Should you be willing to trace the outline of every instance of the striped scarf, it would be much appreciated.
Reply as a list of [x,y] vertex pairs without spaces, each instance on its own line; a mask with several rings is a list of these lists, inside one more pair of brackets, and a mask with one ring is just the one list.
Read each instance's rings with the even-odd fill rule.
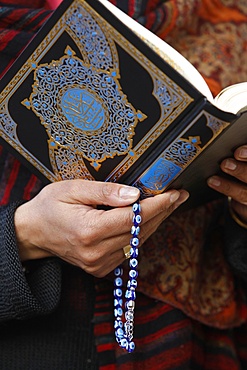
[[[0,69],[0,76],[3,75],[23,49],[36,33],[44,22],[50,15],[50,11],[43,9],[44,1],[37,1],[27,0],[19,2],[20,6],[16,6],[11,0],[7,0],[0,4],[0,54],[1,58]],[[5,205],[12,201],[19,199],[30,200],[39,190],[41,185],[39,180],[33,175],[17,160],[3,148],[0,147],[0,198],[0,204]]]

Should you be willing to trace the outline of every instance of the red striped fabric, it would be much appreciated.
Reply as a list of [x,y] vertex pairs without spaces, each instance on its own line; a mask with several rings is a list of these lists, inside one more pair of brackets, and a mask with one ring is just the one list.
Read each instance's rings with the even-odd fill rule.
[[30,200],[33,196],[33,192],[36,187],[39,187],[39,182],[36,176],[32,175],[31,176],[27,184],[24,189],[23,199],[24,198],[26,200]]
[[246,356],[247,342],[247,327],[243,326],[232,330],[219,330],[209,327],[189,318],[180,311],[167,304],[150,299],[139,293],[137,295],[135,314],[135,338],[136,350],[130,355],[119,347],[115,340],[113,330],[113,324],[112,281],[97,280],[96,286],[97,290],[95,317],[95,332],[101,370],[140,370],[153,369],[158,370],[175,369],[187,370],[192,369],[209,370],[243,370],[247,368]]
[[[16,6],[16,2],[11,0],[7,0],[0,4],[0,54],[1,58],[0,69],[0,78],[13,62],[40,27],[50,15],[50,11],[41,8],[45,1],[21,0],[18,3],[20,7]],[[1,167],[0,180],[0,205],[4,205],[14,200],[19,199],[29,200],[37,192],[41,185],[35,176],[31,175],[29,171],[25,168],[4,149],[0,145],[0,161]]]
[[9,201],[11,192],[16,182],[20,166],[20,165],[19,161],[15,160],[14,161],[7,184],[6,185],[5,191],[1,201],[2,205],[5,205],[10,202]]

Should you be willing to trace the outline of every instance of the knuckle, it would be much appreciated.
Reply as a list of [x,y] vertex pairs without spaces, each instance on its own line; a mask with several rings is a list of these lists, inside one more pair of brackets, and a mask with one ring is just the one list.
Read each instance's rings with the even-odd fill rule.
[[83,235],[80,235],[80,244],[86,247],[90,247],[94,242],[93,232],[92,234],[91,230],[84,230],[83,233]]
[[247,172],[247,168],[246,164],[241,163],[237,161],[233,163],[237,164],[236,165],[236,169],[234,171],[234,175],[238,178],[245,182],[246,180]]
[[247,171],[246,166],[241,170],[239,171],[238,176],[239,174],[239,179],[245,183],[246,185],[247,179]]
[[113,184],[109,183],[106,182],[102,184],[102,188],[101,189],[102,195],[104,198],[108,198],[112,193],[112,185]]
[[82,230],[81,227],[78,231],[78,238],[80,238],[80,243],[85,246],[88,247],[92,246],[94,244],[98,241],[99,236],[99,232],[97,228],[93,225],[87,225],[86,227],[84,226]]
[[177,202],[167,204],[167,202],[164,206],[160,213],[161,214],[163,215],[163,219],[167,218],[168,216],[172,214],[175,209],[179,207],[179,205],[180,205],[178,201],[175,201]]
[[240,203],[247,204],[247,189],[241,189],[238,195],[238,198]]
[[84,241],[84,237],[82,235],[81,231],[77,228],[78,229],[73,229],[70,233],[67,239],[68,239],[68,241],[71,245],[76,247],[77,246],[85,245]]
[[[123,217],[123,224],[130,228],[132,225],[133,220],[133,216],[132,212],[128,212],[124,214]],[[143,221],[144,221],[143,217],[142,220]]]
[[41,190],[38,195],[41,200],[44,201],[49,197],[52,196],[53,190],[52,184],[50,184],[48,185],[41,189]]
[[224,181],[223,179],[222,184],[222,189],[225,195],[226,195],[230,194],[232,189],[232,185],[231,182],[227,181]]
[[84,250],[83,255],[84,256],[82,256],[84,264],[89,268],[91,272],[96,271],[101,264],[104,256],[104,252],[103,248],[95,247],[91,247],[86,250],[86,254]]
[[99,259],[99,256],[97,254],[93,253],[87,253],[86,257],[85,255],[84,258],[84,263],[89,269],[89,266],[92,273],[96,267],[97,263]]

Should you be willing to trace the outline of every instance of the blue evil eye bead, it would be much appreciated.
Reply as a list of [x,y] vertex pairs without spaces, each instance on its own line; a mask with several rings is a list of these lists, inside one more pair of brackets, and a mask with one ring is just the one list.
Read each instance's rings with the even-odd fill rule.
[[117,297],[122,297],[122,290],[117,288],[117,289],[114,290],[114,296]]
[[123,269],[121,267],[117,267],[114,271],[115,276],[117,277],[118,276],[122,276],[123,272]]
[[114,301],[114,305],[115,307],[120,306],[121,308],[123,304],[123,300],[118,298],[115,298]]
[[118,277],[115,279],[115,286],[122,286],[123,284],[122,278]]
[[124,338],[124,333],[123,329],[119,328],[120,329],[117,329],[115,333],[118,338]]
[[131,280],[129,280],[127,284],[127,288],[131,288],[132,287],[136,289],[137,287],[137,280],[133,279]]
[[141,209],[141,207],[139,203],[134,203],[132,207],[133,212],[136,213],[140,213]]
[[114,310],[114,315],[115,317],[122,316],[123,312],[123,311],[121,307],[119,307]]
[[[141,215],[139,214],[141,209],[139,202],[135,202],[132,207],[134,215],[133,218],[133,224],[131,230],[130,230],[132,237],[130,241],[131,249],[130,247],[129,274],[129,279],[127,283],[127,287],[125,293],[124,311],[123,308],[123,301],[122,297],[123,293],[122,288],[123,282],[122,278],[123,274],[123,270],[121,266],[117,267],[114,271],[115,275],[114,304],[114,313],[115,317],[114,326],[116,340],[119,345],[128,352],[133,352],[135,348],[135,345],[133,341],[134,323],[134,313],[136,294],[138,271],[137,272],[138,260],[138,250],[139,240],[138,236],[140,232]],[[124,313],[124,324],[122,319]]]
[[134,290],[128,290],[127,288],[125,295],[126,299],[135,300],[136,296],[136,294]]
[[131,260],[130,258],[130,263],[129,263],[131,268],[135,268],[138,264],[138,263],[137,259],[133,258]]
[[140,224],[142,220],[142,219],[140,215],[136,215],[135,220],[137,224]]
[[133,247],[137,247],[139,244],[139,239],[136,237],[132,238],[130,241],[130,245]]
[[130,353],[134,351],[135,347],[135,343],[132,341],[128,344],[128,352]]
[[123,328],[123,323],[119,317],[114,321],[114,329]]
[[141,223],[142,219],[140,215],[134,215],[133,218],[133,222],[134,226],[137,226]]
[[128,345],[128,343],[126,339],[124,338],[120,340],[120,346],[123,348],[127,349]]
[[136,248],[131,248],[130,250],[130,254],[131,258],[137,258],[139,253],[139,250]]
[[138,275],[138,271],[136,270],[131,269],[129,272],[130,279],[131,278],[132,278],[136,279]]
[[140,231],[140,227],[138,225],[137,227],[133,226],[132,226],[131,230],[131,234],[136,236],[139,235]]

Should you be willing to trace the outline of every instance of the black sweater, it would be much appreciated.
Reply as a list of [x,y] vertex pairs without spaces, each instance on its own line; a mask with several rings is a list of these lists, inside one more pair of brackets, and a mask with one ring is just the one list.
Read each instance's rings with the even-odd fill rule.
[[94,299],[94,278],[79,269],[62,262],[55,258],[51,258],[32,262],[26,265],[24,270],[18,256],[13,221],[14,212],[18,202],[0,209],[0,251],[1,255],[0,264],[0,333],[0,370],[56,369],[60,370],[97,369],[97,356],[95,348],[92,322]]

